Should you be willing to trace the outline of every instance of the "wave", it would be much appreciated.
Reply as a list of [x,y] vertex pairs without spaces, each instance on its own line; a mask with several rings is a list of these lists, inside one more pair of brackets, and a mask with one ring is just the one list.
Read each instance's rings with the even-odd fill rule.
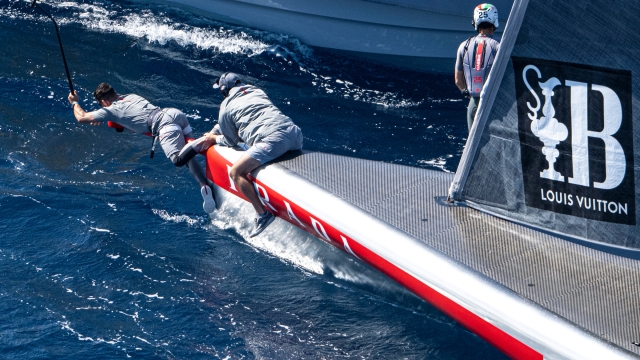
[[[207,24],[204,26],[198,26],[176,21],[169,17],[150,9],[127,8],[118,4],[89,4],[67,1],[51,4],[55,9],[64,10],[62,16],[58,21],[61,25],[70,24],[79,24],[88,29],[106,32],[123,34],[163,46],[171,42],[183,47],[195,47],[201,50],[210,50],[217,53],[253,56],[268,52],[280,55],[284,54],[304,57],[312,54],[312,49],[286,36],[268,33],[229,25],[198,17],[194,20],[193,14],[188,15],[192,20]],[[292,46],[292,50],[287,50],[283,45]],[[174,13],[179,10],[171,9]]]
[[[383,109],[400,109],[415,108],[430,100],[417,100],[407,98],[396,91],[385,91],[379,89],[387,86],[386,79],[384,84],[367,85],[373,79],[366,79],[359,85],[338,75],[344,70],[340,68],[342,60],[335,60],[336,64],[327,64],[314,56],[314,50],[293,37],[228,24],[212,20],[171,7],[163,8],[143,9],[105,2],[89,4],[69,1],[43,5],[52,7],[53,13],[61,26],[76,24],[93,31],[122,34],[164,47],[171,43],[183,48],[193,48],[210,53],[211,56],[226,55],[234,57],[252,58],[261,55],[267,55],[276,61],[282,61],[285,66],[279,66],[275,63],[261,64],[266,65],[273,71],[284,71],[283,76],[295,76],[299,82],[309,84],[323,94],[374,105]],[[45,22],[49,21],[45,16],[33,11],[26,11],[23,1],[11,1],[14,5],[0,10],[0,17],[15,18]],[[378,70],[362,69],[362,73],[372,73],[374,77],[378,76]],[[260,78],[261,74],[249,74],[243,76]],[[178,21],[184,17],[187,21]],[[14,4],[20,4],[20,8]]]
[[216,187],[216,196],[220,204],[220,208],[210,215],[211,223],[216,229],[222,229],[233,230],[238,234],[251,246],[256,249],[267,253],[312,274],[322,275],[328,279],[332,278],[377,292],[382,292],[394,296],[414,296],[405,289],[369,266],[283,220],[278,218],[258,236],[250,239],[249,234],[253,227],[254,210],[249,203]]

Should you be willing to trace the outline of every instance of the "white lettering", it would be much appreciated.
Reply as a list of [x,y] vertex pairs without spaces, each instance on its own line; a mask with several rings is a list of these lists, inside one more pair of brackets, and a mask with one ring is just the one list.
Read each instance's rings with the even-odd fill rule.
[[322,224],[320,223],[315,219],[311,217],[310,218],[311,222],[312,220],[312,225],[315,230],[320,237],[324,240],[331,242],[331,241],[326,232]]
[[349,245],[346,238],[344,236],[340,235],[341,239],[342,239],[345,250],[352,255],[357,258],[360,259],[352,250]]
[[599,85],[592,85],[592,89],[601,93],[604,100],[603,106],[604,122],[602,132],[588,131],[588,85],[584,83],[566,80],[565,84],[571,88],[571,125],[573,176],[569,178],[569,183],[584,186],[590,186],[589,172],[588,137],[599,138],[605,142],[605,181],[593,183],[595,188],[612,189],[618,186],[624,178],[626,170],[626,162],[622,146],[612,135],[616,134],[622,124],[622,109],[620,101],[614,91],[607,87]]
[[235,186],[234,182],[230,176],[231,166],[227,165],[227,169],[230,186],[230,189],[236,191],[236,192],[238,191],[236,187]]
[[566,81],[565,85],[571,87],[571,132],[572,150],[573,176],[568,179],[569,183],[589,187],[589,169],[588,146],[588,131],[587,127],[588,123],[588,86],[586,83],[570,81]]
[[626,162],[624,152],[620,144],[612,135],[616,134],[620,127],[622,122],[622,108],[620,100],[614,91],[610,88],[598,85],[593,85],[592,89],[601,93],[604,99],[603,107],[604,119],[604,126],[602,132],[597,132],[589,131],[587,135],[602,139],[605,144],[605,164],[606,168],[605,173],[606,174],[605,181],[601,183],[597,182],[593,183],[595,188],[608,189],[616,188],[623,181],[626,170]]
[[547,195],[548,200],[551,202],[553,202],[555,200],[555,196],[553,192],[554,191],[548,190],[546,195]]
[[574,201],[574,195],[561,192],[555,192],[551,190],[547,190],[541,189],[541,199],[544,201],[572,206],[577,202],[578,207],[590,210],[614,214],[622,214],[623,212],[628,216],[628,204],[623,204],[601,199],[596,199],[579,196],[575,196],[576,201]]
[[[585,208],[587,209],[591,209],[591,198],[586,198],[585,201]],[[594,206],[595,208],[595,203]]]
[[619,214],[621,214],[622,211],[624,211],[625,215],[628,215],[627,209],[627,205],[629,204],[625,203],[624,206],[624,208],[622,204],[618,203]]
[[254,186],[256,190],[258,197],[262,204],[267,206],[272,210],[276,213],[277,211],[269,202],[269,198],[268,194],[264,188],[260,185],[254,182]]
[[301,222],[295,215],[292,210],[289,203],[286,201],[284,201],[287,211],[288,215],[291,220],[295,220],[302,228],[306,228],[306,225]]

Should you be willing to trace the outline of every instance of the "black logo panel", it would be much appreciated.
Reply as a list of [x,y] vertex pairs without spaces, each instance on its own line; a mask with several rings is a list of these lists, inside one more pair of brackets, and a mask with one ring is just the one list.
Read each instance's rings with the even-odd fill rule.
[[522,167],[524,176],[525,198],[527,206],[589,219],[623,224],[636,225],[635,201],[632,105],[632,76],[631,71],[602,68],[551,61],[512,57],[516,79],[516,87]]

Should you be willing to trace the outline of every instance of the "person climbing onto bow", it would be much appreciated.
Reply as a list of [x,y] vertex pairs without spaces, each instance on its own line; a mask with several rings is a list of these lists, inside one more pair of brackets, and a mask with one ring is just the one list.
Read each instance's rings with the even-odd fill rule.
[[125,128],[131,131],[153,136],[153,147],[158,139],[165,154],[177,168],[186,164],[194,178],[198,181],[203,199],[203,209],[208,213],[215,211],[216,205],[211,188],[208,183],[202,168],[194,156],[212,143],[208,143],[201,138],[187,145],[185,138],[192,138],[192,129],[186,115],[178,109],[172,108],[163,109],[153,105],[144,98],[136,94],[118,95],[112,86],[106,83],[101,83],[93,93],[95,99],[102,108],[89,112],[85,112],[79,103],[77,91],[69,92],[68,99],[72,106],[76,120],[82,124],[99,125],[105,121],[110,122],[108,126],[115,127],[119,132]]

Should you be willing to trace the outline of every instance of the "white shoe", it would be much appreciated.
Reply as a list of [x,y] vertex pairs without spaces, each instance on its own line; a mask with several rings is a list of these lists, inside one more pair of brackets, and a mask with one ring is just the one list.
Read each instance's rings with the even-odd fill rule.
[[216,209],[216,203],[213,197],[213,192],[211,188],[207,185],[205,185],[201,187],[201,192],[203,199],[203,207],[204,211],[208,214],[213,213]]

